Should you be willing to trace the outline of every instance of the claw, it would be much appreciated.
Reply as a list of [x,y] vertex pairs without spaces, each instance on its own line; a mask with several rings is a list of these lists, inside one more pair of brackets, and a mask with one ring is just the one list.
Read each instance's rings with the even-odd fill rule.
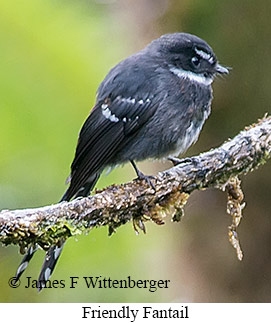
[[151,179],[155,179],[155,177],[154,176],[144,175],[136,166],[135,162],[132,160],[130,160],[131,163],[135,170],[139,180],[145,180],[146,183],[153,188],[154,191],[156,191],[155,186],[151,180]]
[[153,176],[148,175],[144,175],[142,172],[138,171],[138,179],[140,180],[144,180],[148,185],[152,187],[154,191],[156,191],[155,186],[151,180],[152,179],[156,178]]

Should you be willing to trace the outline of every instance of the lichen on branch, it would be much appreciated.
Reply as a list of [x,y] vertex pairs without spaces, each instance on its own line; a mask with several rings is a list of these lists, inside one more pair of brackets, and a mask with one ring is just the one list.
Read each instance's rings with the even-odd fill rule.
[[[136,231],[145,231],[144,222],[149,221],[159,224],[164,224],[163,218],[169,214],[174,221],[180,220],[185,205],[190,194],[195,190],[210,188],[220,188],[229,184],[231,179],[242,174],[247,174],[266,162],[271,156],[271,117],[266,116],[256,123],[246,128],[235,137],[217,148],[193,157],[179,160],[179,162],[175,160],[176,166],[158,174],[152,180],[155,186],[155,190],[144,181],[136,179],[131,182],[120,185],[113,185],[88,197],[38,208],[17,210],[4,210],[0,212],[0,242],[5,245],[16,244],[20,246],[22,253],[29,244],[37,243],[45,250],[59,241],[90,230],[95,227],[108,226],[110,235],[120,226],[132,220]],[[235,222],[238,217],[232,218]],[[237,225],[233,223],[236,229]]]

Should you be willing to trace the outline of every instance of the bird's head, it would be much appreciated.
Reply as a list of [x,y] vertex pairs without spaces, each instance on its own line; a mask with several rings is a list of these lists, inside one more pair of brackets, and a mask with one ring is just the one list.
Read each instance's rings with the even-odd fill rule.
[[205,41],[198,37],[187,33],[176,33],[172,34],[166,34],[155,40],[147,46],[148,51],[159,57],[170,67],[171,71],[179,76],[186,76],[193,79],[193,76],[205,79],[211,83],[216,74],[228,74],[229,72],[227,68],[219,64],[215,54],[210,46]]

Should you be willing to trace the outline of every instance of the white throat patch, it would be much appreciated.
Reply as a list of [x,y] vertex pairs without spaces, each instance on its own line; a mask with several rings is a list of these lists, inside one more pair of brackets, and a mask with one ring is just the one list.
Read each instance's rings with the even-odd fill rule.
[[204,74],[197,74],[190,71],[184,70],[180,68],[172,67],[171,66],[170,71],[176,75],[180,78],[184,78],[188,79],[193,82],[195,82],[202,85],[208,86],[213,82],[213,78],[204,76]]

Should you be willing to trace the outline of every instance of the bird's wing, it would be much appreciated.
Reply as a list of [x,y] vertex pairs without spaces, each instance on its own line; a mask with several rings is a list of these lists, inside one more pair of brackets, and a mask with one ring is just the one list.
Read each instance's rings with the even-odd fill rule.
[[150,119],[157,109],[158,104],[149,98],[147,99],[123,98],[118,96],[113,99],[107,98],[96,105],[85,122],[79,136],[75,157],[71,167],[71,179],[70,186],[68,190],[68,194],[69,198],[75,195],[77,191],[85,185],[93,174],[101,172],[121,149],[128,144],[131,139],[144,124]]

